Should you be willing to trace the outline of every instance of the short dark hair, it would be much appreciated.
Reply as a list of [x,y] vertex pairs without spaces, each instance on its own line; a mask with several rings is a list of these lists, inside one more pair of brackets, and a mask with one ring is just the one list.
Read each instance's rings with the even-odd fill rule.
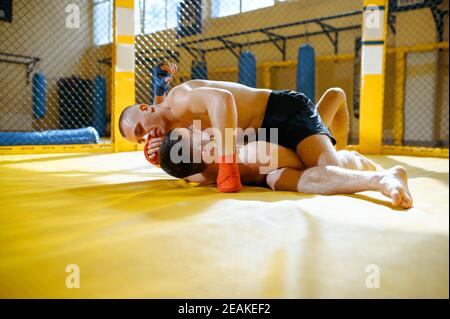
[[122,122],[123,117],[126,112],[132,107],[137,106],[135,105],[132,105],[128,106],[122,111],[120,116],[119,119],[118,125],[120,134],[125,138],[126,137],[121,124]]
[[168,174],[177,178],[185,178],[196,174],[201,173],[206,170],[207,166],[205,162],[201,161],[198,163],[194,163],[192,151],[190,154],[190,160],[186,164],[183,160],[179,163],[174,163],[170,155],[172,147],[178,143],[183,139],[180,135],[177,139],[171,138],[171,134],[174,130],[170,130],[164,137],[159,149],[159,160],[161,168]]

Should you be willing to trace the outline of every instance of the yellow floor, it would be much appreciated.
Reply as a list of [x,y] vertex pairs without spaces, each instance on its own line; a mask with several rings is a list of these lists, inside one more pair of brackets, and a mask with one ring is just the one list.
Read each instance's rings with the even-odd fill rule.
[[[372,193],[349,196],[308,196],[295,193],[272,192],[261,188],[246,188],[239,194],[219,194],[215,188],[194,187],[181,181],[171,180],[159,170],[146,165],[142,152],[98,155],[75,154],[12,156],[0,156],[0,297],[213,297],[291,298],[366,297],[449,297],[449,215],[448,160],[405,157],[373,157],[385,167],[400,163],[408,168],[411,176],[411,188],[416,201],[415,208],[408,211],[393,210],[382,196]],[[69,289],[65,287],[67,264],[77,264],[80,268],[81,289]],[[375,264],[380,272],[380,289],[366,288],[367,267]]]

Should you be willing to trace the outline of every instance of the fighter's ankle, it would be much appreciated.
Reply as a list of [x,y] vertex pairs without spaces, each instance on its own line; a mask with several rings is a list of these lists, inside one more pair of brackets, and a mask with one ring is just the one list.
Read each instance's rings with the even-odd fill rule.
[[386,177],[387,173],[384,171],[376,171],[378,172],[373,172],[371,175],[370,182],[371,188],[375,191],[382,191],[385,187],[385,185],[383,183],[383,178]]

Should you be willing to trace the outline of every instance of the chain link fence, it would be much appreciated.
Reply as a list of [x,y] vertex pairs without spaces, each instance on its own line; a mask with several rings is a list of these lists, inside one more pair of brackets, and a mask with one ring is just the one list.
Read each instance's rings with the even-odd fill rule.
[[383,139],[384,145],[427,147],[440,147],[449,148],[449,86],[448,19],[448,1],[444,0],[402,1],[391,1],[390,8],[386,78]]
[[5,1],[0,20],[0,145],[62,144],[99,143],[109,141],[110,131],[111,93],[111,54],[113,2],[108,0],[16,0]]
[[[152,69],[161,61],[169,59],[177,63],[179,67],[179,73],[173,85],[195,78],[205,78],[212,80],[240,82],[247,84],[246,80],[253,78],[256,73],[256,87],[280,90],[299,90],[297,83],[299,68],[315,68],[315,87],[312,91],[310,98],[317,101],[328,88],[341,87],[346,91],[352,120],[350,142],[357,143],[358,131],[358,115],[354,111],[354,105],[359,106],[359,100],[354,101],[355,77],[359,81],[359,66],[355,61],[354,54],[361,34],[362,14],[362,2],[358,0],[339,1],[325,0],[321,1],[305,0],[292,1],[270,0],[253,1],[249,0],[157,0],[135,0],[136,14],[136,103],[151,103],[153,98],[152,85]],[[307,45],[314,49],[316,63],[298,65],[299,47]],[[252,63],[257,63],[255,72]]]
[[[351,117],[349,143],[358,145],[361,45],[362,1],[304,0],[135,0],[136,103],[153,103],[152,69],[161,61],[172,60],[178,64],[180,70],[172,86],[194,78],[240,82],[257,87],[303,91],[298,79],[304,70],[312,70],[314,86],[304,91],[316,102],[329,87],[342,87],[347,94],[348,106]],[[113,0],[13,0],[11,17],[2,13],[0,17],[0,145],[56,144],[72,144],[78,140],[72,137],[80,129],[94,128],[94,138],[89,143],[107,142],[110,137],[112,28]],[[391,0],[390,5],[383,138],[384,145],[442,147],[448,147],[449,116],[448,85],[448,0]],[[303,46],[314,49],[314,63],[299,59],[299,50]],[[45,132],[61,132],[61,138],[56,139]],[[40,133],[31,139],[29,133]]]

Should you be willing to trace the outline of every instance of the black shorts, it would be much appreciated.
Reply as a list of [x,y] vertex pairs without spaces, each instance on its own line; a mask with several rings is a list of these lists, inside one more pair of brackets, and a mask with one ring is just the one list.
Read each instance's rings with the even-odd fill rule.
[[274,142],[270,137],[270,128],[274,128],[278,129],[278,144],[287,148],[295,150],[297,145],[303,140],[311,135],[322,134],[327,135],[335,146],[336,140],[325,126],[322,121],[315,104],[307,97],[302,93],[286,90],[284,91],[272,91],[269,97],[266,111],[262,126],[266,131],[266,136],[265,140]]

